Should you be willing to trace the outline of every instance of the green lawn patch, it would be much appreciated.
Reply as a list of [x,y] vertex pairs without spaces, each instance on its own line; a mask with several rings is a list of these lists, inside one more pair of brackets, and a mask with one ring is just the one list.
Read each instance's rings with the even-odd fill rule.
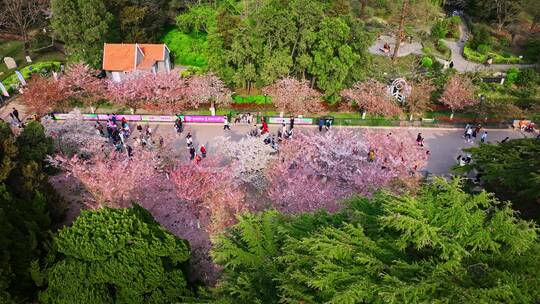
[[206,53],[208,48],[208,44],[206,34],[202,33],[195,33],[187,34],[182,32],[177,28],[173,28],[164,35],[162,39],[163,43],[167,44],[173,56],[175,64],[188,66],[203,67],[207,66],[207,58]]
[[[29,79],[32,73],[50,74],[52,70],[59,70],[61,62],[57,61],[46,61],[40,62],[33,63],[22,68],[18,69],[21,73],[24,79]],[[9,90],[7,91],[12,91],[11,86],[19,83],[20,82],[15,73],[15,71],[11,71],[6,78],[2,80],[3,85]]]
[[[3,57],[12,57],[16,61],[18,70],[22,71],[23,68],[30,64],[26,62],[23,47],[23,42],[14,40],[0,40],[0,80],[3,80],[11,76],[14,72],[14,70],[8,70],[6,66],[3,61]],[[33,61],[32,65],[33,64],[44,61],[51,61],[62,62],[65,60],[65,56],[61,52],[53,50],[47,51],[30,53],[29,55]]]
[[500,54],[493,51],[487,51],[484,53],[482,53],[473,49],[469,46],[465,45],[463,53],[464,57],[468,60],[473,61],[479,63],[486,63],[486,62],[490,56],[493,60],[493,64],[515,64],[522,63],[522,59],[507,53]]

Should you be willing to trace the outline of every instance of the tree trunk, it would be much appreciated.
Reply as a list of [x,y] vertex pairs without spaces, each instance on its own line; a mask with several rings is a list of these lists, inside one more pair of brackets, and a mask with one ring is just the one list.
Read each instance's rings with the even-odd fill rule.
[[91,113],[95,113],[95,110],[93,106],[90,106],[91,112]]
[[314,75],[311,80],[311,85],[309,86],[313,89],[315,84],[316,78]]
[[359,15],[361,17],[363,17],[365,13],[365,9],[367,4],[367,0],[360,0],[361,5]]
[[405,16],[408,6],[408,2],[411,0],[403,0],[402,10],[401,10],[399,27],[397,32],[395,36],[395,45],[394,52],[392,56],[392,60],[396,60],[394,59],[397,58],[400,46],[402,40],[404,23],[405,23]]
[[450,116],[450,120],[453,120],[454,115],[454,111],[453,109]]
[[361,118],[364,120],[366,116],[366,111],[363,111],[362,114]]
[[409,117],[409,120],[412,121],[413,119],[413,114],[411,113]]

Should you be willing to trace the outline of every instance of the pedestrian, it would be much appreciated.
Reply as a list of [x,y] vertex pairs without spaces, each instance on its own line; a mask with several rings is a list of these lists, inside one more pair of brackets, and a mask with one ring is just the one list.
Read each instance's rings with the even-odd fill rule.
[[200,150],[202,157],[202,158],[206,158],[207,153],[206,149],[204,145],[201,145]]
[[485,131],[484,132],[481,136],[481,143],[485,143],[487,139],[488,133],[489,132]]
[[190,159],[191,160],[193,160],[195,157],[195,149],[192,144],[190,147],[189,145]]
[[466,123],[468,124],[465,126],[463,138],[466,138],[467,136],[467,132],[470,127],[470,124]]
[[127,152],[129,157],[133,157],[133,150],[131,146],[129,145],[126,146]]
[[117,121],[117,117],[115,113],[112,113],[112,118],[111,116],[112,123],[116,125]]
[[103,129],[103,126],[98,120],[95,125],[95,129],[96,129],[98,134],[102,136],[105,136]]
[[424,146],[423,141],[424,143],[424,138],[422,137],[422,133],[418,133],[416,141],[418,146],[422,147]]
[[124,117],[122,117],[121,122],[121,126],[123,127],[128,124],[127,119]]
[[138,134],[142,134],[143,132],[143,127],[141,125],[137,125],[137,129],[140,133]]
[[193,145],[193,141],[192,136],[190,132],[189,131],[186,137],[186,143],[188,147],[191,147]]
[[201,157],[197,154],[196,156],[195,154],[195,163],[198,165],[201,161]]
[[264,134],[270,133],[269,132],[268,125],[264,119],[262,122],[261,135]]
[[159,146],[161,149],[164,145],[164,138],[161,136],[160,135],[159,142]]
[[17,120],[19,123],[22,122],[20,118],[19,119],[19,114],[18,110],[14,107],[13,108],[13,112],[12,110],[13,115]]
[[473,131],[471,127],[469,127],[466,132],[467,143],[468,142],[470,142],[472,138],[472,135]]
[[472,137],[475,138],[480,134],[481,126],[479,123],[474,129],[472,133]]
[[183,124],[182,120],[180,116],[179,115],[175,122],[175,128],[176,126],[177,133],[182,133],[183,131]]
[[368,153],[368,162],[373,162],[375,159],[375,153],[373,149],[370,149]]
[[291,116],[290,119],[290,129],[292,130],[294,127],[294,123],[295,121],[293,116]]
[[322,129],[324,125],[324,121],[322,117],[319,119],[318,125],[319,129],[319,132],[322,132]]
[[454,63],[452,60],[449,65],[450,68],[453,68],[454,67]]
[[331,126],[331,120],[329,119],[327,119],[325,125],[326,131],[329,131]]
[[230,126],[229,123],[228,118],[225,114],[224,116],[224,123],[223,130],[230,130]]
[[502,143],[506,143],[509,139],[509,137],[505,137],[501,142]]

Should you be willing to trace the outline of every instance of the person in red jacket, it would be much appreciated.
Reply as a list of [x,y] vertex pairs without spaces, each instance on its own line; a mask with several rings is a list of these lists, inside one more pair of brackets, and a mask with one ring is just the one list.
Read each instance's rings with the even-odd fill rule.
[[204,158],[206,157],[206,153],[207,153],[206,149],[204,145],[201,145],[200,151],[203,159]]

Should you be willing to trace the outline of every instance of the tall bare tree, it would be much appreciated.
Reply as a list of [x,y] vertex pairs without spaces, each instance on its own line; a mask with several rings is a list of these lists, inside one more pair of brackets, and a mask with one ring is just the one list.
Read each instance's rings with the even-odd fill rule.
[[47,7],[48,1],[46,0],[0,0],[2,12],[0,14],[0,32],[6,33],[19,36],[23,39],[25,50],[28,48],[29,37],[28,33],[32,26],[38,23],[43,15],[43,10]]
[[399,25],[395,37],[396,42],[393,55],[392,56],[392,60],[396,60],[394,59],[397,58],[401,42],[403,38],[404,30],[405,20],[407,16],[409,8],[410,0],[403,0],[399,20]]

